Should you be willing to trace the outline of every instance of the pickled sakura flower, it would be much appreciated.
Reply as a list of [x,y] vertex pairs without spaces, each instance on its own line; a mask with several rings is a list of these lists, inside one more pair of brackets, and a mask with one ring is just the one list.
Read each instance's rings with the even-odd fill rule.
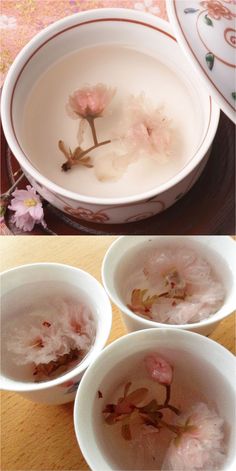
[[[170,248],[166,247],[152,252],[147,258],[144,265],[143,274],[145,285],[145,290],[140,289],[137,285],[131,292],[131,301],[127,305],[136,313],[161,323],[178,324],[183,324],[197,322],[215,313],[222,305],[225,295],[225,290],[223,285],[216,277],[209,263],[202,257],[192,250],[180,247],[174,248]],[[139,299],[137,304],[135,293],[145,293],[145,298]],[[146,310],[145,299],[152,301]],[[131,279],[128,284],[131,285]]]
[[145,96],[143,93],[137,97],[131,96],[129,99],[129,104],[126,111],[126,116],[124,120],[125,131],[124,132],[124,140],[130,152],[146,155],[159,161],[165,162],[171,154],[176,137],[171,121],[167,118],[162,109],[154,107]]
[[72,117],[80,117],[84,118],[93,117],[95,118],[101,116],[105,109],[110,103],[115,93],[115,89],[109,88],[105,85],[100,83],[94,86],[89,86],[89,85],[75,91],[69,98],[69,102],[67,108],[71,116],[72,111]]
[[19,365],[34,365],[37,373],[41,372],[49,375],[59,367],[84,356],[90,348],[94,338],[96,329],[94,319],[90,310],[81,303],[67,300],[55,299],[47,307],[32,313],[28,317],[28,324],[21,327],[12,325],[7,344],[7,348],[14,356],[14,362]]
[[176,421],[176,425],[186,428],[178,437],[172,440],[162,466],[162,471],[200,471],[221,469],[222,463],[225,457],[225,452],[223,443],[224,435],[223,427],[224,421],[215,411],[210,409],[205,403],[198,403],[192,406],[191,410],[180,415]]
[[160,384],[165,385],[169,385],[172,383],[173,375],[173,371],[172,367],[165,359],[160,356],[156,354],[152,354],[147,356],[146,356],[144,360],[146,368],[149,374],[153,380],[158,382]]

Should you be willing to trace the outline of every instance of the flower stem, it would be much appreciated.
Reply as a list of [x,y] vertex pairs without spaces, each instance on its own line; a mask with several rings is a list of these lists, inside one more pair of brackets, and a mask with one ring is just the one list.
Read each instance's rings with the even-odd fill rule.
[[21,180],[22,180],[24,176],[23,172],[21,175],[16,181],[5,193],[1,194],[0,198],[4,199],[8,197],[9,197],[12,192],[16,187]]
[[63,171],[68,171],[72,166],[80,163],[80,160],[90,152],[95,149],[99,147],[110,143],[112,141],[108,140],[107,140],[100,143],[98,143],[85,150],[80,153],[78,158],[77,159],[73,159],[71,158],[66,161],[61,167]]
[[98,145],[98,141],[96,131],[94,122],[95,120],[95,118],[90,116],[86,118],[88,122],[91,129],[92,134],[93,138],[95,147],[96,146]]
[[173,411],[176,415],[178,415],[180,414],[180,410],[174,406],[173,406],[170,404],[169,403],[171,396],[171,385],[165,385],[166,391],[166,397],[165,401],[163,405],[159,406],[160,409],[168,408]]
[[86,154],[99,147],[110,143],[111,141],[112,140],[108,140],[104,141],[100,143],[98,143],[92,146],[86,150],[82,152],[81,151],[80,158],[80,159],[86,155]]
[[164,421],[165,420],[160,420],[159,423],[160,424],[164,426],[164,427],[169,429],[171,431],[178,435],[179,435],[180,429],[178,426],[175,426]]
[[177,408],[176,407],[171,405],[172,404],[168,404],[166,407],[173,411],[176,415],[180,415],[181,411]]
[[169,385],[165,385],[166,391],[166,398],[164,404],[166,407],[168,404],[170,399],[171,393],[171,386]]

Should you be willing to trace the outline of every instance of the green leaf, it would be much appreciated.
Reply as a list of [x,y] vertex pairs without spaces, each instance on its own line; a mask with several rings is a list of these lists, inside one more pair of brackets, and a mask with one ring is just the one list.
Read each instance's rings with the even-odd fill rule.
[[233,99],[236,100],[236,91],[233,91],[235,92],[231,92],[233,93],[231,94]]
[[156,400],[154,399],[152,400],[148,403],[148,404],[141,408],[142,412],[146,412],[147,413],[151,412],[155,412],[159,410],[158,408],[158,404]]
[[132,383],[131,382],[127,382],[129,383],[126,383],[124,390],[124,399],[126,397],[130,388]]
[[123,424],[121,430],[122,437],[127,441],[130,441],[132,439],[131,432],[129,424]]
[[93,168],[93,164],[90,162],[92,162],[90,157],[84,157],[81,159],[79,159],[79,163],[84,166],[88,168]]
[[148,393],[148,389],[146,388],[140,388],[130,393],[126,398],[126,400],[131,404],[136,406],[137,405],[144,400]]
[[214,65],[214,55],[210,52],[208,52],[205,57],[206,62],[209,69],[210,70],[212,70]]
[[80,159],[80,154],[81,156],[82,151],[81,147],[78,146],[78,148],[77,146],[73,153],[73,158],[77,160],[78,159]]
[[212,20],[208,17],[207,13],[204,17],[204,22],[208,25],[213,27],[214,26]]
[[116,413],[112,413],[110,414],[105,418],[105,422],[109,425],[113,425],[116,421],[117,415]]
[[192,13],[194,13],[198,11],[198,9],[190,8],[185,8],[184,11],[185,14]]

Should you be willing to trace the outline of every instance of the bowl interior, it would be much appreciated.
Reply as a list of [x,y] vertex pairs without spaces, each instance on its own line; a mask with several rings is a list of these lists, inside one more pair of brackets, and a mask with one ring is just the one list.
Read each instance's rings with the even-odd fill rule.
[[[207,320],[203,320],[198,323],[210,322],[220,318],[224,315],[230,314],[235,307],[234,297],[236,252],[232,241],[227,238],[215,237],[216,238],[204,237],[183,237],[173,236],[157,237],[145,237],[122,238],[112,246],[104,264],[104,279],[110,295],[114,302],[118,304],[123,311],[149,325],[155,326],[154,322],[140,317],[127,309],[127,295],[130,291],[131,286],[129,286],[135,273],[139,270],[143,269],[148,254],[157,248],[168,247],[172,248],[177,247],[192,249],[209,263],[218,280],[223,284],[226,293],[223,305],[214,315]],[[188,324],[191,326],[198,324]]]
[[[143,193],[171,180],[191,161],[206,137],[210,120],[211,108],[209,98],[189,67],[177,43],[169,32],[169,27],[163,22],[155,20],[156,26],[140,21],[120,17],[116,14],[111,18],[89,19],[85,21],[76,16],[61,22],[58,28],[51,29],[32,44],[22,61],[18,71],[18,77],[12,92],[12,123],[17,141],[28,162],[41,175],[63,188],[77,194],[107,198],[112,197],[116,198]],[[144,92],[158,107],[164,105],[168,115],[172,120],[179,133],[178,156],[170,165],[163,165],[156,170],[156,163],[151,159],[144,172],[143,161],[130,165],[126,173],[117,181],[98,181],[93,169],[89,171],[81,166],[66,174],[60,170],[65,158],[57,147],[60,138],[74,149],[78,144],[78,120],[71,119],[66,112],[66,106],[70,94],[87,83],[94,85],[100,82],[117,89],[106,117],[96,121],[100,140],[109,139],[114,130],[124,117],[121,112],[128,104],[130,94],[137,96]],[[106,147],[97,151],[97,158],[102,159]],[[188,111],[180,114],[182,108]],[[85,140],[90,138],[85,134]],[[78,178],[80,183],[78,190]]]
[[[75,426],[80,446],[91,468],[96,469],[93,462],[106,463],[105,469],[134,469],[129,461],[131,453],[129,445],[124,452],[117,453],[117,449],[112,438],[111,426],[104,425],[104,421],[102,411],[108,403],[112,403],[112,397],[131,377],[134,385],[136,372],[138,377],[136,387],[148,387],[142,362],[147,353],[156,352],[171,362],[174,369],[173,391],[178,395],[179,404],[184,404],[185,409],[200,401],[206,402],[209,406],[215,408],[225,421],[224,427],[227,450],[226,468],[231,462],[234,455],[234,419],[232,415],[234,410],[235,393],[231,376],[233,368],[233,357],[224,359],[225,352],[227,357],[228,353],[213,342],[196,334],[179,332],[178,337],[173,329],[167,331],[150,329],[150,330],[131,334],[118,343],[112,345],[113,348],[106,349],[88,372],[82,381],[77,395],[74,414]],[[85,409],[84,397],[92,402],[92,407]],[[95,451],[93,458],[90,453],[94,446]],[[97,395],[98,389],[102,394],[102,398]],[[157,469],[155,463],[152,469]],[[178,383],[177,388],[174,381]]]
[[[37,312],[54,310],[53,306],[53,302],[60,303],[66,300],[80,303],[87,307],[90,311],[95,323],[95,338],[92,340],[90,349],[81,361],[77,361],[72,368],[59,376],[45,383],[46,384],[58,381],[63,382],[64,378],[76,369],[77,373],[84,370],[90,362],[98,353],[105,343],[109,330],[108,308],[109,302],[100,284],[87,273],[72,267],[60,265],[30,265],[5,272],[2,276],[1,284],[2,288],[1,305],[1,332],[2,340],[1,344],[3,361],[1,371],[3,382],[8,389],[15,388],[14,383],[32,383],[37,388],[38,385],[32,381],[32,365],[17,365],[14,360],[13,356],[8,350],[7,343],[9,339],[9,330],[11,333],[15,322],[16,328],[22,328],[18,318],[22,318],[22,324],[27,331],[27,317],[30,326],[32,322],[32,312]],[[105,317],[108,326],[104,329]],[[40,386],[44,383],[40,381]]]

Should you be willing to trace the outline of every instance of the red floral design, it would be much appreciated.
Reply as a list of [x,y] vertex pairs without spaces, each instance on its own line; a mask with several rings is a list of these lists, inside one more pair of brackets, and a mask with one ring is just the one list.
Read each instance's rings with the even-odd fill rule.
[[221,3],[220,1],[216,0],[210,0],[206,1],[201,1],[200,3],[202,7],[208,10],[208,15],[212,17],[212,18],[216,20],[220,20],[222,17],[226,19],[230,20],[234,17],[233,16],[230,10]]
[[109,221],[109,216],[105,213],[101,211],[95,212],[92,211],[88,209],[80,207],[78,208],[64,207],[64,210],[71,215],[76,218],[81,219],[88,221],[100,223],[103,223]]

